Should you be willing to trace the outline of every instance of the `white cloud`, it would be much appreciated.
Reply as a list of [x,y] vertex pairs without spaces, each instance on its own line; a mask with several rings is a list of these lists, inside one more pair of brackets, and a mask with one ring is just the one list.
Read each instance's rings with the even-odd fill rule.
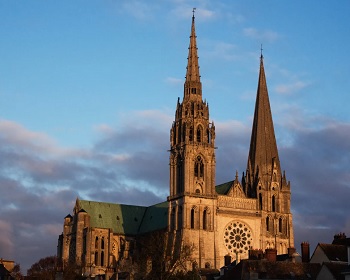
[[299,91],[299,90],[303,89],[309,85],[308,83],[301,81],[295,81],[295,82],[288,84],[281,84],[276,86],[275,88],[276,92],[280,94],[284,94],[289,95],[287,94],[292,94]]
[[243,34],[248,37],[251,38],[258,40],[259,40],[263,43],[264,42],[273,42],[277,40],[280,37],[278,33],[270,30],[267,30],[261,31],[255,28],[244,28],[243,30]]

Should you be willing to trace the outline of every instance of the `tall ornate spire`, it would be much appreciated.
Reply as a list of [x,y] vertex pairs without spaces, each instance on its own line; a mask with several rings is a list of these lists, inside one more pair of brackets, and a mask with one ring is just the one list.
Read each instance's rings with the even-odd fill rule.
[[195,19],[194,12],[195,8],[194,7],[193,12],[191,31],[189,48],[188,57],[187,69],[186,74],[185,87],[184,98],[186,95],[188,96],[195,95],[193,96],[198,96],[200,97],[202,95],[199,68],[197,50],[197,48],[195,26]]
[[259,179],[264,184],[268,185],[273,181],[281,182],[281,172],[277,146],[275,136],[271,110],[270,106],[263,61],[263,56],[261,53],[260,60],[260,69],[258,85],[253,123],[248,161],[247,172],[248,182],[254,192]]

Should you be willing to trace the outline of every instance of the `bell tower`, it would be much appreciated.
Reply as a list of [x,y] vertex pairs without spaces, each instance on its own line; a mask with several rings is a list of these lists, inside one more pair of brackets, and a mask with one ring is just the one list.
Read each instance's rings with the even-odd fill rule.
[[287,181],[285,171],[282,172],[280,164],[271,111],[265,74],[263,60],[263,56],[261,53],[260,62],[260,67],[258,84],[251,138],[247,167],[244,186],[246,193],[249,198],[256,198],[257,203],[256,205],[257,209],[261,214],[261,223],[260,248],[272,248],[277,249],[278,254],[287,253],[288,248],[294,247],[294,239],[292,217],[290,206],[291,190],[289,181]]
[[214,247],[210,251],[210,246],[206,245],[206,253],[200,251],[204,246],[204,238],[208,243],[208,238],[214,239],[214,214],[217,196],[215,189],[215,124],[209,120],[209,107],[207,102],[202,100],[202,84],[200,80],[195,29],[195,18],[193,13],[187,67],[183,98],[182,102],[178,99],[174,121],[170,133],[170,194],[168,198],[169,204],[169,232],[179,240],[190,241],[194,246],[194,258],[198,267],[214,266]]

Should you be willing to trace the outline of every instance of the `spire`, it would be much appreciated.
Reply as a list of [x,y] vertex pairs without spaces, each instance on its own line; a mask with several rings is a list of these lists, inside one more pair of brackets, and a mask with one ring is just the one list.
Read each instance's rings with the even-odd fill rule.
[[195,22],[195,18],[194,14],[195,8],[193,8],[192,24],[191,29],[190,42],[189,47],[188,60],[186,76],[186,82],[191,82],[189,81],[196,82],[200,82],[199,67],[198,63],[197,46],[196,41]]
[[[248,180],[252,187],[255,187],[257,182],[256,179],[261,179],[265,183],[269,183],[273,180],[277,180],[280,181],[281,177],[281,173],[280,164],[274,130],[271,110],[269,100],[263,61],[262,49],[261,48],[260,65],[260,69],[256,100],[253,124],[247,168],[247,172],[249,176]],[[273,176],[274,170],[276,174]]]

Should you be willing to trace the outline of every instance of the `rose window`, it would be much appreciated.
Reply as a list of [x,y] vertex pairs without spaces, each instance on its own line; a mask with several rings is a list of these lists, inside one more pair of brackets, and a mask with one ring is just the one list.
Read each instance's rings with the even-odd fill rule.
[[239,254],[247,253],[249,249],[252,245],[252,235],[251,231],[248,226],[241,222],[230,222],[226,227],[224,231],[224,242],[226,247],[230,253],[241,253]]

